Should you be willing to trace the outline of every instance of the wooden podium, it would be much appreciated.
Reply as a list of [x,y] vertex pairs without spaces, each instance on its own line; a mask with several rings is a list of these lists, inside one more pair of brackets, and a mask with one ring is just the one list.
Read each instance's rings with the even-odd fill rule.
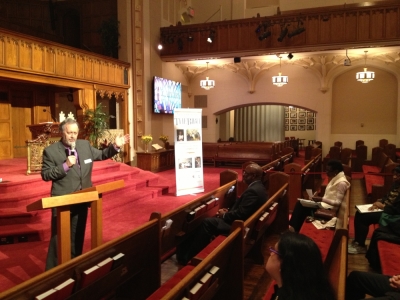
[[91,202],[91,249],[95,248],[102,244],[102,193],[118,189],[124,187],[124,181],[122,180],[103,184],[93,187],[78,191],[74,193],[62,196],[57,196],[45,198],[32,203],[27,206],[27,212],[52,208],[57,208],[57,239],[58,265],[63,264],[71,259],[71,243],[70,220],[70,205],[85,203]]

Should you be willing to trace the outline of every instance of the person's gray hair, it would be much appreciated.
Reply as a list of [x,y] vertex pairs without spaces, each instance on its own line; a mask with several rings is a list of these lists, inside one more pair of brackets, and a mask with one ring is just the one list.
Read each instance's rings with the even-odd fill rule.
[[76,124],[78,127],[78,131],[79,129],[79,124],[76,120],[71,118],[68,118],[66,119],[60,123],[59,127],[59,131],[62,132],[64,132],[65,125],[70,124]]

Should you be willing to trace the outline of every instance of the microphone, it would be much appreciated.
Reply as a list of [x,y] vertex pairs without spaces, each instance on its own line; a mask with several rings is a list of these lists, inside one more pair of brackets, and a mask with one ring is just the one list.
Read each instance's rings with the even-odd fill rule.
[[71,155],[74,155],[75,157],[75,149],[76,145],[75,142],[72,142],[70,146],[71,148]]

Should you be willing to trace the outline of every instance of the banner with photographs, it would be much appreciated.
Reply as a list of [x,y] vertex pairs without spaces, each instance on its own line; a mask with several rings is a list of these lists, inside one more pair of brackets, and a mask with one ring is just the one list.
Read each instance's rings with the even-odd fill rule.
[[174,139],[175,161],[176,185],[176,196],[185,195],[193,193],[197,193],[204,192],[204,187],[202,157],[202,109],[174,109]]

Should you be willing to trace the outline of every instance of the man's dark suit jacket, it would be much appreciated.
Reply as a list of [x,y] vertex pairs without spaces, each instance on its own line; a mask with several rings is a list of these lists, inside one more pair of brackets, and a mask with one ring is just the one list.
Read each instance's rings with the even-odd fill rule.
[[111,143],[106,149],[100,150],[93,147],[90,144],[87,140],[76,140],[76,149],[79,160],[79,166],[75,165],[67,172],[64,171],[63,164],[67,158],[66,149],[61,141],[53,144],[45,148],[43,155],[43,162],[41,174],[43,181],[52,181],[51,196],[57,196],[66,195],[81,189],[87,188],[92,186],[92,182],[91,178],[93,166],[93,162],[99,160],[103,160],[111,157],[118,153],[118,152]]
[[227,224],[232,224],[236,220],[245,220],[248,218],[267,201],[268,196],[265,188],[261,181],[255,181],[250,185],[236,201],[230,210],[224,214],[223,219]]

